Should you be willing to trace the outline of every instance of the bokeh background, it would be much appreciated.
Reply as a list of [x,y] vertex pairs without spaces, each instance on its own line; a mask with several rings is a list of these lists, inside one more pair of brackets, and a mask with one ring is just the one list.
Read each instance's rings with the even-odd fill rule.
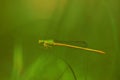
[[[76,80],[72,77],[76,76],[77,80],[120,80],[120,42],[120,31],[119,33],[120,27],[120,0],[2,0],[0,7],[0,80]],[[39,39],[48,39],[68,41],[86,41],[88,47],[95,49],[99,49],[105,51],[106,53],[105,55],[97,54],[96,53],[82,50],[64,47],[54,46],[52,48],[46,49],[41,45],[37,44]],[[73,69],[74,73],[70,69],[64,70],[66,68],[70,66]],[[62,75],[62,71],[65,71],[64,74]],[[45,67],[43,66],[48,65]]]

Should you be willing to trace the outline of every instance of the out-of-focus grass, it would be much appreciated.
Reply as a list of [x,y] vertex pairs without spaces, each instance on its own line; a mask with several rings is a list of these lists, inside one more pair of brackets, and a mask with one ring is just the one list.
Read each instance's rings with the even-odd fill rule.
[[11,78],[12,76],[11,80],[76,80],[76,78],[74,72],[69,64],[62,60],[63,59],[58,59],[57,57],[53,56],[49,55],[51,54],[44,55],[40,55],[29,67],[25,69],[23,63],[24,65],[22,52],[22,48],[19,44],[17,45],[16,45],[14,49],[16,50],[14,50],[13,69],[12,75]]
[[[48,74],[44,76],[46,76],[50,79],[47,75],[51,76],[52,71],[56,69],[60,74],[59,70],[60,71],[65,71],[61,78],[59,79],[68,80],[64,78],[70,78],[65,76],[72,73],[71,72],[70,70],[60,70],[59,68],[55,69],[57,65],[57,68],[59,63],[55,63],[57,60],[51,61],[52,60],[53,59],[49,59],[51,65],[55,65],[51,67],[47,66],[47,60],[46,56],[41,57],[34,62],[30,65],[25,68],[27,66],[24,65],[26,60],[30,60],[33,61],[29,55],[34,54],[39,55],[40,52],[44,54],[45,53],[38,50],[35,44],[34,47],[29,47],[34,45],[28,42],[33,40],[34,39],[35,40],[39,38],[47,39],[52,38],[52,39],[77,40],[84,40],[88,42],[89,46],[89,47],[96,48],[107,51],[107,55],[103,56],[99,56],[95,54],[90,55],[85,52],[83,52],[79,50],[75,50],[75,51],[71,49],[65,50],[61,48],[56,51],[58,53],[55,55],[65,58],[70,62],[74,69],[78,80],[86,80],[84,79],[93,80],[116,80],[120,78],[119,76],[120,64],[119,43],[120,37],[118,37],[120,33],[119,31],[120,27],[120,22],[119,24],[120,19],[120,15],[119,17],[120,11],[119,6],[120,0],[90,0],[92,1],[84,0],[44,0],[45,1],[39,0],[2,0],[1,11],[0,35],[1,39],[0,44],[0,59],[1,65],[0,76],[0,80],[9,80],[9,68],[11,69],[11,56],[13,55],[14,56],[13,61],[13,69],[11,77],[12,77],[11,80],[23,80],[27,79],[34,80],[38,78],[44,79],[41,77],[44,74]],[[14,40],[10,37],[14,37],[16,40],[16,36],[21,36],[22,38],[26,37],[25,38],[28,43],[29,44],[25,43],[25,44],[30,46],[23,46],[26,51],[25,53],[23,50],[24,56],[22,54],[22,49],[21,45],[15,45],[14,50],[14,55],[11,53],[13,53],[13,49],[12,48]],[[23,57],[27,57],[25,56],[29,56],[28,59],[23,59]],[[79,55],[79,53],[85,53],[85,55]],[[32,52],[32,50],[36,50],[36,52]],[[45,65],[48,67],[43,67],[41,66]],[[39,64],[39,62],[42,62],[43,60],[44,62]],[[47,72],[48,70],[49,74]],[[54,49],[55,50],[58,48]],[[69,53],[71,54],[66,54]]]

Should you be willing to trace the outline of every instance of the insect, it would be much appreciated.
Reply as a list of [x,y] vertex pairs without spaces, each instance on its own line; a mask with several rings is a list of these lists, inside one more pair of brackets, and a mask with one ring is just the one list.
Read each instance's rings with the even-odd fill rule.
[[68,44],[62,43],[58,43],[53,40],[39,40],[39,42],[38,40],[39,44],[43,44],[43,46],[47,48],[53,46],[64,46],[72,48],[77,48],[83,50],[94,52],[100,53],[101,54],[105,54],[105,52],[100,50],[97,50],[89,48],[76,46]]

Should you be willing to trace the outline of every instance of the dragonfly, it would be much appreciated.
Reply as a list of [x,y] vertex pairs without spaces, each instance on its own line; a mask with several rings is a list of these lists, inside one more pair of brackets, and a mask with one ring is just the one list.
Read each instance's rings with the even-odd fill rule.
[[52,40],[39,40],[38,42],[39,44],[43,44],[43,46],[47,48],[53,46],[63,46],[71,48],[75,48],[88,51],[94,52],[102,54],[105,54],[105,52],[101,50],[92,49],[90,48],[77,46],[69,44],[64,43],[56,42],[55,41],[51,39]]

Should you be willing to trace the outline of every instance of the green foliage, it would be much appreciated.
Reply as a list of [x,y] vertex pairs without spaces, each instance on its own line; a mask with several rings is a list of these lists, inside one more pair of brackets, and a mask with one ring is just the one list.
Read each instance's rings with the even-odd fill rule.
[[[12,76],[12,80],[75,80],[75,77],[73,71],[71,71],[71,69],[64,61],[53,56],[47,55],[42,55],[31,64],[30,65],[28,68],[23,71],[22,72],[21,74],[17,75],[15,74],[18,73],[17,71],[20,71],[19,68],[15,68],[19,70],[16,70],[16,72],[13,72],[14,75]],[[21,66],[20,64],[18,67]],[[24,67],[23,68],[24,70]]]

